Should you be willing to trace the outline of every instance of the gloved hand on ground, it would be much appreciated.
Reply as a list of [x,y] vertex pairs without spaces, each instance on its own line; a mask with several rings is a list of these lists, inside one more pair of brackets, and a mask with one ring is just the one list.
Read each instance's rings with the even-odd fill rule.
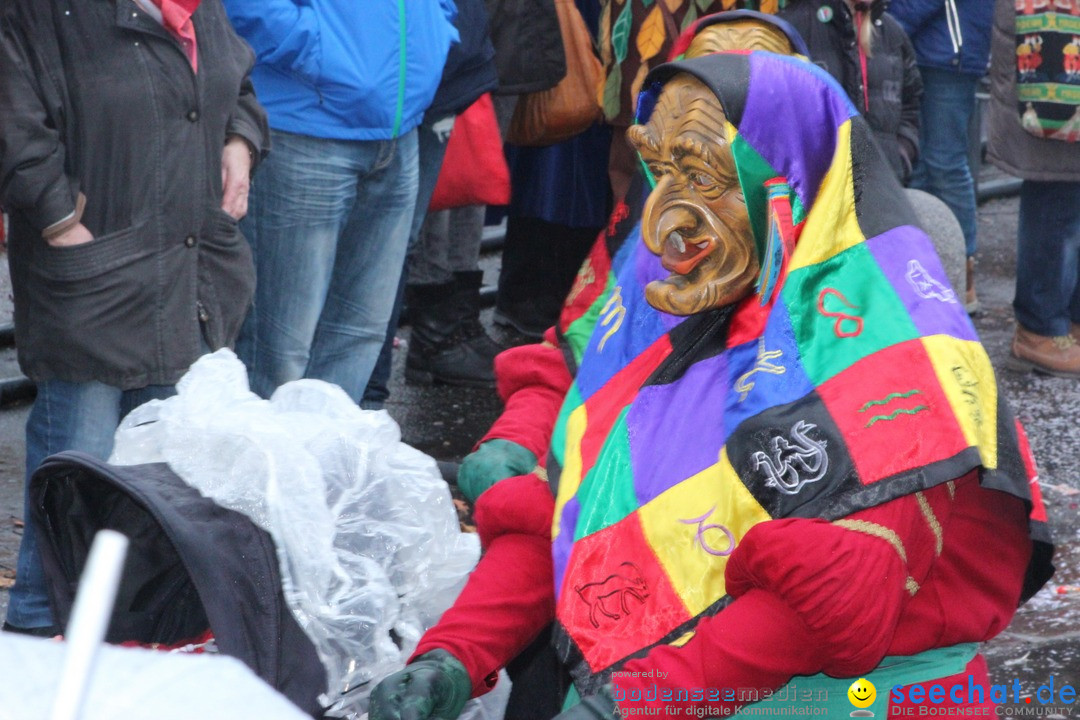
[[486,490],[502,479],[529,473],[537,466],[537,458],[532,452],[520,445],[511,441],[500,439],[492,439],[480,445],[476,451],[465,457],[458,471],[457,483],[462,492],[470,502],[474,502]]
[[447,651],[434,650],[415,659],[403,669],[387,677],[376,686],[370,698],[369,720],[456,720],[470,696],[472,688],[472,683],[463,664]]

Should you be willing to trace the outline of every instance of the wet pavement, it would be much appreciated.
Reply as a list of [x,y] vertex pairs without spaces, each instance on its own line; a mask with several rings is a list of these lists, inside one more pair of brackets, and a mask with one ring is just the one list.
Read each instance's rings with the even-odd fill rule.
[[[982,309],[974,321],[998,374],[1001,389],[1027,428],[1039,466],[1044,495],[1058,548],[1056,576],[1037,596],[1020,609],[1008,629],[984,648],[990,664],[993,682],[1012,685],[1014,679],[1020,680],[1022,693],[1032,693],[1053,676],[1056,688],[1065,683],[1080,688],[1080,474],[1076,469],[1080,451],[1080,432],[1075,428],[1080,417],[1080,381],[1014,373],[1002,367],[1013,329],[1012,299],[1015,268],[1015,241],[1018,201],[1014,198],[989,201],[980,207],[977,280]],[[401,425],[404,440],[442,461],[459,461],[499,413],[500,404],[493,391],[444,387],[419,387],[403,384],[403,369],[408,330],[401,331],[404,342],[395,352],[392,395],[386,409]],[[23,424],[29,407],[24,403],[0,409],[0,587],[13,568],[22,511]],[[16,375],[12,350],[0,351],[0,378]],[[483,261],[489,285],[498,273],[498,255],[489,255]],[[482,317],[498,341],[511,343],[514,338],[491,326],[489,309]],[[0,322],[5,322],[9,306],[6,288],[0,293]],[[0,589],[0,613],[7,607],[7,589]],[[964,597],[946,599],[962,606]]]

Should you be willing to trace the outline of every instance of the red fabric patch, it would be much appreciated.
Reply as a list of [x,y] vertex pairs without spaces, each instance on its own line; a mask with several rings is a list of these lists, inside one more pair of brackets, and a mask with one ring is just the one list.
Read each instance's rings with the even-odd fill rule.
[[606,243],[607,237],[614,234],[614,226],[629,214],[629,209],[625,202],[620,202],[612,213],[611,224],[606,235],[602,232],[594,243],[586,260],[579,271],[564,303],[559,320],[559,327],[564,333],[573,322],[581,318],[601,295],[606,287],[611,266],[611,262]]
[[1047,522],[1047,515],[1045,505],[1043,501],[1037,466],[1026,432],[1021,423],[1017,420],[1015,422],[1019,448],[1028,477],[1032,501],[1032,506],[1030,517],[1034,521]]
[[641,386],[672,351],[669,335],[664,335],[617,373],[586,401],[587,426],[581,443],[582,467],[582,479],[592,467],[618,416],[636,396]]
[[866,484],[915,468],[952,457],[968,446],[951,406],[937,380],[934,369],[920,341],[915,340],[893,346],[865,358],[820,386],[818,391],[827,409],[843,434],[861,481]]
[[781,293],[776,292],[767,304],[761,306],[760,299],[756,293],[740,302],[736,309],[731,322],[726,344],[730,348],[752,341],[756,343],[764,334],[765,328],[774,304]]
[[558,618],[568,630],[594,672],[602,670],[633,653],[658,641],[673,629],[691,618],[663,571],[644,535],[639,518],[636,512],[616,524],[577,541],[574,545],[557,612]]

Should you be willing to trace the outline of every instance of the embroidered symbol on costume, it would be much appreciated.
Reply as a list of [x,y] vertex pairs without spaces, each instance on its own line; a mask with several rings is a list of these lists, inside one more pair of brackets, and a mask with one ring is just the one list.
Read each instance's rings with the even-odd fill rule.
[[735,390],[740,393],[739,402],[743,402],[749,393],[755,386],[755,382],[750,381],[750,377],[758,372],[762,372],[775,375],[780,375],[786,373],[786,367],[768,362],[783,356],[783,350],[766,351],[765,347],[765,338],[760,337],[756,363],[753,368],[739,377],[734,386]]
[[752,457],[754,470],[764,469],[767,477],[766,486],[774,487],[784,494],[792,495],[798,493],[805,484],[819,481],[828,470],[828,457],[825,451],[827,440],[816,441],[808,435],[809,431],[815,429],[816,425],[800,420],[790,429],[792,443],[782,436],[773,437],[771,457],[762,451],[755,452]]
[[602,352],[606,341],[619,330],[623,321],[626,311],[621,296],[621,286],[616,286],[613,291],[611,296],[603,307],[600,313],[602,318],[599,324],[602,328],[611,325],[609,330],[604,334],[599,343],[597,349],[597,353]]
[[[863,318],[840,311],[826,311],[825,306],[825,298],[830,295],[835,297],[846,306],[851,309],[857,309],[861,307],[851,303],[841,292],[833,288],[826,288],[821,291],[818,298],[817,309],[823,316],[836,319],[833,326],[834,334],[840,338],[854,337],[860,335],[863,329]],[[849,331],[844,328],[844,322],[854,323],[854,330]]]
[[455,122],[455,116],[451,116],[432,124],[431,129],[441,144],[444,144],[448,142],[451,132]]
[[982,411],[977,392],[978,382],[966,367],[957,365],[952,367],[951,370],[959,386],[964,397],[964,401],[971,407],[972,418],[976,425],[982,427]]
[[590,258],[587,258],[577,273],[574,284],[563,305],[569,306],[573,303],[584,289],[595,282],[596,278],[595,272],[592,266]]
[[[929,410],[929,406],[920,404],[912,408],[900,408],[887,415],[875,415],[868,421],[864,427],[868,428],[875,424],[879,420],[889,421],[894,420],[901,415],[914,415],[922,411]],[[869,401],[860,408],[858,412],[865,412],[872,407],[880,405],[887,405],[896,399],[901,399],[923,394],[919,389],[914,389],[909,391],[901,393],[898,392],[889,394],[882,399]]]
[[936,299],[946,303],[957,303],[955,291],[932,277],[917,259],[911,259],[908,264],[908,270],[905,277],[917,295],[924,299]]
[[594,628],[599,628],[598,613],[610,619],[619,620],[622,616],[604,604],[605,599],[618,597],[618,609],[624,615],[629,615],[630,610],[627,604],[627,596],[632,597],[642,605],[649,596],[648,588],[641,571],[634,563],[628,561],[620,564],[621,571],[612,574],[602,581],[576,586],[575,590],[579,596],[590,608],[589,619]]
[[[706,520],[716,511],[715,504],[710,510],[700,517],[691,519],[680,519],[681,523],[693,525],[697,524],[697,532],[695,539],[703,550],[708,554],[721,557],[727,556],[733,552],[736,543],[733,535],[729,529],[719,524],[705,524]],[[710,530],[719,530],[727,537],[727,547],[723,550],[718,550],[708,544],[703,535]]]
[[827,23],[831,21],[833,17],[833,12],[832,8],[826,5],[818,8],[816,15],[818,20],[822,23]]

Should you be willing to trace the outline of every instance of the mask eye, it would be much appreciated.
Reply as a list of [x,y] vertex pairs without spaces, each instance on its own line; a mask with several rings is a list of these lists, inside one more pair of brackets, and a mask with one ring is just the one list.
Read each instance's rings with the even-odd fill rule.
[[706,173],[699,171],[694,171],[689,174],[689,178],[695,186],[701,189],[707,190],[715,187],[716,183],[712,177]]

